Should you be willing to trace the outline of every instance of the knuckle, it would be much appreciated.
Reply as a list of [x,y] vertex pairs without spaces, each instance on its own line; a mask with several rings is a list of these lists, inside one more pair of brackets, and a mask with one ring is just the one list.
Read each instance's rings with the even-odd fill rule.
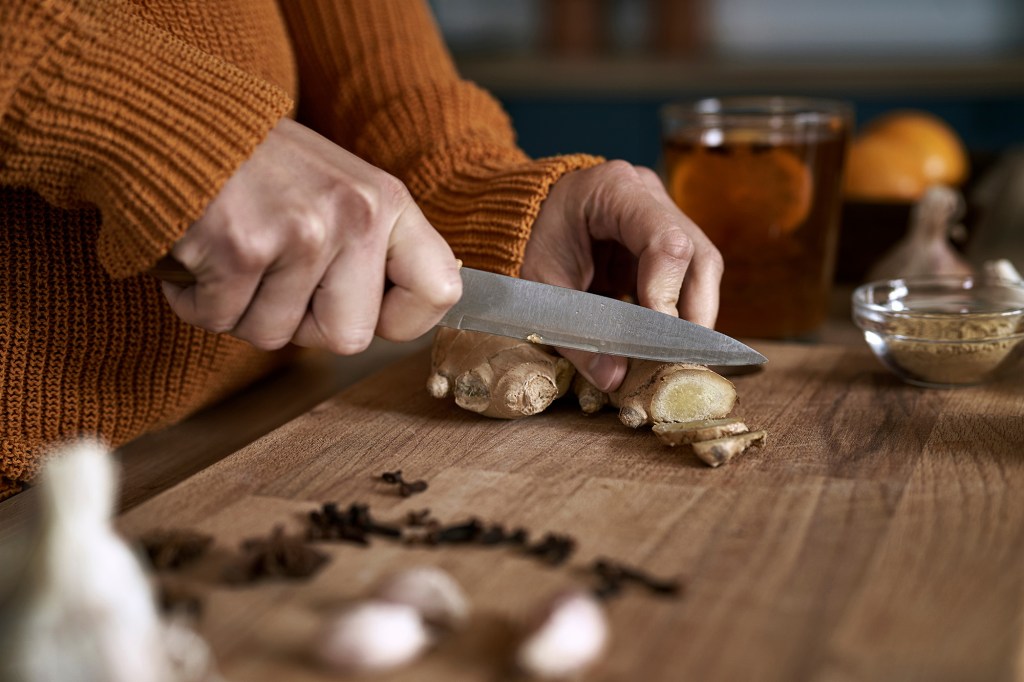
[[358,237],[369,238],[378,234],[412,199],[405,185],[398,179],[383,171],[375,170],[366,181],[355,183],[348,181],[339,184],[335,191],[337,215],[344,225],[347,233]]
[[725,269],[725,264],[724,259],[720,251],[712,245],[708,249],[705,253],[701,254],[701,257],[704,261],[709,271],[720,277]]
[[273,259],[273,249],[270,241],[256,234],[237,234],[227,241],[222,248],[223,261],[229,270],[235,273],[258,273],[266,269]]
[[379,212],[375,204],[373,194],[366,188],[349,186],[337,194],[338,199],[336,208],[339,222],[349,236],[359,236],[372,234],[376,226],[376,217]]
[[661,183],[660,179],[657,173],[649,167],[643,166],[635,166],[634,169],[637,175],[645,184],[652,183]]
[[436,281],[424,294],[426,304],[433,310],[445,311],[457,303],[462,295],[462,279],[456,270],[449,275]]
[[393,205],[399,207],[403,207],[411,200],[411,196],[405,184],[396,177],[380,170],[377,181],[380,193],[387,205]]
[[290,241],[290,248],[302,254],[319,254],[326,247],[328,240],[328,228],[326,220],[319,212],[311,211],[304,211],[292,216],[288,230],[288,237]]
[[374,332],[370,329],[359,327],[351,327],[339,333],[333,334],[326,337],[326,348],[332,353],[345,356],[358,354],[366,350],[372,341]]
[[695,245],[693,239],[680,228],[678,228],[668,229],[661,232],[658,237],[656,247],[659,251],[665,254],[670,258],[681,261],[691,261],[695,252]]
[[212,333],[219,334],[226,333],[233,330],[237,319],[223,313],[205,313],[199,312],[191,323]]
[[637,167],[626,161],[621,159],[608,161],[600,166],[608,181],[617,183],[626,184],[638,182],[640,178]]
[[290,343],[291,337],[253,335],[243,336],[238,337],[246,341],[258,349],[265,351],[273,351],[281,349]]

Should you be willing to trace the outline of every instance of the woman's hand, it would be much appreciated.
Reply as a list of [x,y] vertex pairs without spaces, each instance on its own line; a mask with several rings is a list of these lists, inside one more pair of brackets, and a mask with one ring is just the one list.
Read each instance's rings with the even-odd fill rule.
[[[367,163],[300,124],[284,118],[224,186],[203,215],[174,246],[170,253],[195,276],[197,284],[183,288],[165,282],[162,289],[175,313],[188,322],[214,332],[226,332],[269,351],[290,343],[327,349],[339,354],[354,354],[366,349],[375,334],[393,341],[406,341],[426,333],[462,295],[457,261],[443,238],[431,227],[399,180]],[[385,280],[393,285],[385,293]]]
[[[665,313],[679,316],[709,327],[713,326],[717,315],[723,262],[719,252],[699,228],[677,208],[652,170],[622,161],[612,161],[587,169],[571,172],[557,181],[543,204],[533,227],[520,274],[523,278],[583,290],[590,285],[594,272],[591,250],[591,240],[616,240],[638,258],[637,290],[640,304]],[[598,388],[607,391],[618,387],[626,370],[626,358],[562,349],[563,354]]]

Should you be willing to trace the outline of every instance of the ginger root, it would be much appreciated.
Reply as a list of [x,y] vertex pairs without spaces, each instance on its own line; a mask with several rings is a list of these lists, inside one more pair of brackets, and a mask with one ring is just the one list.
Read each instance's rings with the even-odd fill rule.
[[620,388],[610,394],[604,393],[578,375],[573,383],[574,367],[549,347],[538,343],[473,332],[442,328],[437,331],[432,352],[432,370],[426,386],[434,398],[453,396],[460,407],[489,417],[518,418],[539,413],[564,394],[572,383],[582,410],[589,415],[610,404],[618,408],[620,421],[633,428],[649,424],[722,418],[729,414],[736,402],[736,392],[732,383],[709,368],[699,365],[632,360]]
[[677,363],[665,363],[643,360],[630,360],[627,373],[619,389],[609,394],[610,403],[619,409],[620,421],[633,429],[642,425],[719,418],[727,416],[736,403],[736,392],[733,383],[705,366]]
[[544,410],[557,398],[565,394],[570,386],[575,371],[571,363],[557,355],[548,347],[527,341],[468,331],[440,328],[435,338],[432,351],[432,370],[426,386],[433,397],[442,398],[452,395],[460,407],[490,417],[512,419],[536,414]]
[[633,429],[651,423],[655,433],[667,446],[688,445],[701,460],[715,468],[751,447],[764,445],[765,431],[751,431],[740,419],[728,418],[738,399],[733,383],[705,366],[631,359],[624,379],[618,391],[606,394],[577,374],[569,362],[536,340],[519,340],[475,332],[438,329],[432,350],[432,371],[427,383],[428,390],[436,399],[453,395],[459,407],[491,417],[517,418],[541,412],[572,385],[582,411],[587,414],[596,413],[609,404],[619,408],[619,421]]
[[577,374],[573,382],[573,390],[577,398],[580,408],[586,414],[593,414],[598,412],[604,408],[609,402],[609,398],[608,394],[600,390],[581,375]]

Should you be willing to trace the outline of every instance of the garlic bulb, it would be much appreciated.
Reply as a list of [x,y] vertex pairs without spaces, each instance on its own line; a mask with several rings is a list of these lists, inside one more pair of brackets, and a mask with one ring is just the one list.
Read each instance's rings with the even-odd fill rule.
[[11,633],[0,652],[0,678],[31,682],[74,680],[78,682],[198,682],[215,678],[208,649],[199,636],[180,625],[167,626],[161,619],[148,577],[134,552],[115,531],[112,523],[117,487],[116,467],[109,452],[101,444],[86,441],[69,445],[47,458],[38,487],[43,507],[42,524],[10,610]]
[[869,273],[869,279],[890,279],[942,275],[972,275],[972,269],[965,259],[954,249],[949,240],[949,235],[954,222],[962,211],[963,199],[955,189],[940,184],[929,188],[913,209],[909,228],[906,236],[879,260]]

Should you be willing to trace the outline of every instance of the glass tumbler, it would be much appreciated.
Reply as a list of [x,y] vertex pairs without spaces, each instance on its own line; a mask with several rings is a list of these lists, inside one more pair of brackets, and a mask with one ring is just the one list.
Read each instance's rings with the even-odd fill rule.
[[725,264],[717,329],[732,336],[796,340],[812,338],[827,316],[837,248],[844,158],[852,124],[852,110],[845,102],[822,99],[768,96],[715,98],[666,105],[660,112],[665,183],[673,200],[703,230],[722,253]]

